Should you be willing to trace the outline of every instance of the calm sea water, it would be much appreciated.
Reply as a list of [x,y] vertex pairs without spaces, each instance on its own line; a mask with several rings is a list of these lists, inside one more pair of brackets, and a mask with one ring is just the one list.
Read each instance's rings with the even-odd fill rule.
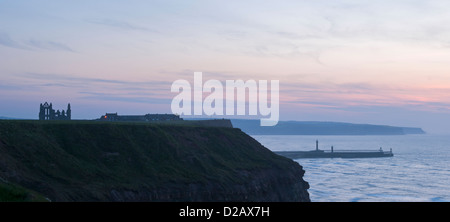
[[340,158],[306,159],[296,159],[296,161],[303,166],[306,172],[304,178],[310,185],[309,193],[312,201],[325,202],[381,201],[385,202],[400,201],[410,201],[431,202],[450,201],[450,135],[415,135],[393,136],[305,136],[279,135],[269,136],[253,135],[253,137],[266,147],[273,151],[289,150],[301,150],[306,151],[315,149],[315,141],[319,139],[319,148],[329,150],[333,144],[335,151],[353,149],[376,150],[381,147],[386,151],[392,148],[395,157],[378,158],[344,159]]

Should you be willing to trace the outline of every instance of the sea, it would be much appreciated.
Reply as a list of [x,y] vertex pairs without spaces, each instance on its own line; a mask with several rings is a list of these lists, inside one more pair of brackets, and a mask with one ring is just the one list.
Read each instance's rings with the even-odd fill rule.
[[311,201],[316,202],[450,202],[450,135],[418,134],[420,135],[394,135],[348,136],[272,135],[251,135],[260,143],[272,151],[307,151],[315,149],[315,141],[319,140],[319,149],[329,150],[332,145],[335,151],[344,150],[378,150],[382,148],[384,152],[392,149],[394,157],[372,158],[356,158],[352,159],[340,158],[326,158],[294,159],[301,165],[306,172],[303,178],[310,184],[309,192]]

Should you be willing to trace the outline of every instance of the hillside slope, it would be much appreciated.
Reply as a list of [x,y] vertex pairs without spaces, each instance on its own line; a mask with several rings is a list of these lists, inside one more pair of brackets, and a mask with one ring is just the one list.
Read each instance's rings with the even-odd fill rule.
[[299,164],[289,159],[276,155],[239,129],[219,127],[174,126],[170,125],[129,123],[103,123],[88,121],[31,121],[1,120],[0,125],[0,178],[8,183],[15,184],[40,194],[52,201],[309,201],[308,184],[302,178],[304,171]]

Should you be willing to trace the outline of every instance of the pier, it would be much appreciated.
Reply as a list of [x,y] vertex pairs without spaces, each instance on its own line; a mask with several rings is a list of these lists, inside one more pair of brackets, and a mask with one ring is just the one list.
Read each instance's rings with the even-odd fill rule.
[[388,151],[383,151],[382,147],[378,150],[334,150],[332,145],[330,150],[320,150],[318,147],[318,142],[316,139],[316,149],[309,151],[273,151],[277,154],[291,159],[308,158],[365,158],[388,157],[392,157],[393,155],[392,148]]

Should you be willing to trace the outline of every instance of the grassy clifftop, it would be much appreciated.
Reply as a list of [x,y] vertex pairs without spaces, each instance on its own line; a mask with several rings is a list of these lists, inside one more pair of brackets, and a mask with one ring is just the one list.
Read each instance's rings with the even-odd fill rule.
[[238,129],[221,127],[206,127],[163,124],[124,123],[104,123],[88,121],[24,121],[2,120],[0,124],[0,175],[1,179],[41,194],[53,201],[235,201],[309,201],[307,190],[308,186],[302,178],[304,171],[296,162],[274,154],[256,141]]

